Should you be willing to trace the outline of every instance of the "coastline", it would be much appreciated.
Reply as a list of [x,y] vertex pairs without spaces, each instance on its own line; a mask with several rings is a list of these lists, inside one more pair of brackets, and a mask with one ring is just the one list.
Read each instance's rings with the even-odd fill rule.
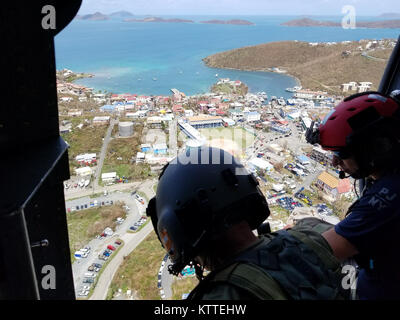
[[205,58],[202,59],[202,60],[207,68],[214,69],[229,70],[238,71],[255,72],[259,72],[272,73],[281,75],[285,75],[294,79],[296,83],[296,86],[302,86],[302,84],[299,78],[289,73],[283,73],[275,72],[270,70],[260,69],[250,69],[242,68],[244,69],[225,67],[217,67],[209,66],[205,60],[204,61]]

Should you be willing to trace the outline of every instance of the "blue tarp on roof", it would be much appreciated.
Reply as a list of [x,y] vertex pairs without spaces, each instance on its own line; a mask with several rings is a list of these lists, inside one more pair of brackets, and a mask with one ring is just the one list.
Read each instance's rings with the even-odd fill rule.
[[114,111],[115,109],[115,105],[105,105],[100,108],[102,111]]
[[301,163],[310,162],[310,160],[307,156],[303,155],[299,155],[297,158]]

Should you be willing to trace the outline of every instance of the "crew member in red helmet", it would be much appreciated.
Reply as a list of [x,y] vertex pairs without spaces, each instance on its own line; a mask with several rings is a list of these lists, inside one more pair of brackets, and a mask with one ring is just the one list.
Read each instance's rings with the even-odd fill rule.
[[400,107],[397,99],[393,96],[388,97],[376,92],[368,92],[348,97],[326,116],[319,128],[315,130],[312,124],[306,135],[307,141],[312,144],[319,143],[322,148],[333,152],[333,165],[341,168],[340,178],[344,178],[347,174],[356,179],[366,179],[367,183],[360,197],[350,208],[345,218],[333,228],[322,234],[330,245],[336,257],[343,261],[350,258],[354,258],[360,268],[357,283],[357,294],[359,299],[400,299],[400,268],[399,241],[397,237],[400,230]]

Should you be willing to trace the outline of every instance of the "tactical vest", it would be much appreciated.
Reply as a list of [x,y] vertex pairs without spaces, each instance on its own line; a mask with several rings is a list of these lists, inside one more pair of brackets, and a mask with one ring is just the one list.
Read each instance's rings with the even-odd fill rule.
[[316,218],[307,218],[299,222],[293,229],[283,230],[267,235],[263,244],[252,250],[248,250],[223,267],[210,273],[191,293],[187,299],[192,300],[201,300],[204,293],[221,284],[228,284],[245,292],[256,299],[291,300],[321,300],[344,299],[341,289],[341,264],[333,255],[329,246],[320,234],[333,226]]

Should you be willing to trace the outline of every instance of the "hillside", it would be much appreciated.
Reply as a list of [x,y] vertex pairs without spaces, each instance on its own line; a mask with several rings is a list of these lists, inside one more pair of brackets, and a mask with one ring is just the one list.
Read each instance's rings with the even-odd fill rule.
[[99,12],[97,12],[93,14],[88,14],[81,16],[82,15],[77,15],[76,18],[82,20],[99,21],[108,20],[109,18],[108,16],[103,14]]
[[270,71],[278,68],[299,79],[303,87],[315,90],[322,90],[334,93],[341,93],[340,85],[352,81],[360,82],[365,81],[373,82],[372,89],[377,89],[388,59],[392,51],[394,40],[387,40],[371,45],[372,41],[363,40],[354,42],[334,43],[313,43],[294,41],[275,42],[237,49],[219,53],[209,56],[203,59],[206,65],[210,67],[245,70],[250,71]]

